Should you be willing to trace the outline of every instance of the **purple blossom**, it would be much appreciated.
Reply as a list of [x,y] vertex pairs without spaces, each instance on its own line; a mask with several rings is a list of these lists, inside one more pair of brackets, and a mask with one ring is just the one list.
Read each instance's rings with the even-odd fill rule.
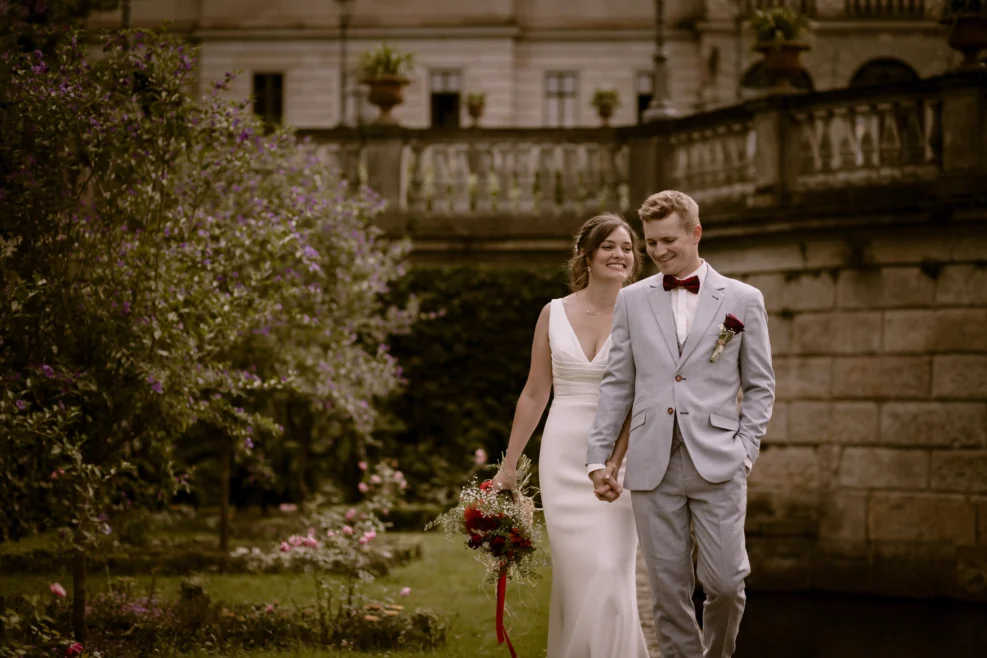
[[244,440],[244,446],[248,449],[253,449],[254,445],[251,439],[249,437]]
[[18,409],[23,411],[26,407],[27,405],[26,401],[22,399],[19,399],[15,401],[15,405]]
[[43,375],[47,378],[53,378],[55,375],[54,370],[50,366],[46,365],[42,365],[40,369]]

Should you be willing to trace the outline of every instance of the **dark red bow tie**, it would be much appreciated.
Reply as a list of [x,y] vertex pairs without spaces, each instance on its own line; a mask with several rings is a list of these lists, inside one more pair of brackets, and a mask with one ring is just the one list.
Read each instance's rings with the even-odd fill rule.
[[672,276],[664,275],[662,283],[664,290],[669,291],[679,287],[681,287],[694,294],[698,294],[700,289],[700,281],[698,276],[693,276],[683,280],[680,280]]

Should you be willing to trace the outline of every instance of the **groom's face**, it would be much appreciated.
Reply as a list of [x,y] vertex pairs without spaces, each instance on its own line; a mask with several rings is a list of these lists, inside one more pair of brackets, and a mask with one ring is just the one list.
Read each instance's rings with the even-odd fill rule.
[[702,230],[698,224],[690,230],[677,211],[662,219],[654,219],[643,222],[643,230],[646,242],[646,249],[649,256],[657,265],[661,273],[681,278],[698,269],[700,262],[698,248]]

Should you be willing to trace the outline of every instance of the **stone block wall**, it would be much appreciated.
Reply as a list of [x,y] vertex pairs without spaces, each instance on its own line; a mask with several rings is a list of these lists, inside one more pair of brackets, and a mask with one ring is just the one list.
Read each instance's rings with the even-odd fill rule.
[[710,238],[703,252],[713,266],[762,290],[770,316],[778,399],[760,458],[749,480],[748,540],[753,569],[750,588],[816,589],[987,600],[987,226],[972,224],[857,233],[838,239],[810,235],[754,245]]

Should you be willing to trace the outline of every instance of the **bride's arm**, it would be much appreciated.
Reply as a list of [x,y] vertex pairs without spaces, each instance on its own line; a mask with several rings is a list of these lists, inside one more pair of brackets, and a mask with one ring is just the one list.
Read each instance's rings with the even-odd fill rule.
[[517,403],[506,455],[501,470],[494,478],[494,483],[507,488],[513,487],[516,477],[516,465],[539,422],[549,399],[552,387],[551,356],[548,334],[550,304],[546,304],[539,316],[535,329],[528,377]]
[[617,439],[610,457],[606,462],[607,468],[607,473],[615,479],[625,457],[629,446],[629,428],[633,410],[632,408],[628,413]]

